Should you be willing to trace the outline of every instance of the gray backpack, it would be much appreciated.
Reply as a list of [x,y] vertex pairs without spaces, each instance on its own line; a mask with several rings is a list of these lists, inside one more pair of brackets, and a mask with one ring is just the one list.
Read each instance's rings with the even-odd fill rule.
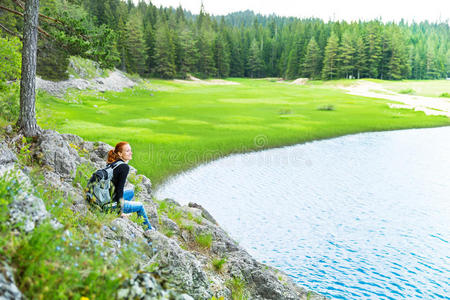
[[93,206],[100,208],[101,210],[105,210],[112,209],[115,204],[111,200],[111,180],[113,176],[113,170],[118,166],[124,163],[124,162],[120,160],[108,165],[104,168],[100,169],[93,173],[87,185],[86,192],[86,200]]

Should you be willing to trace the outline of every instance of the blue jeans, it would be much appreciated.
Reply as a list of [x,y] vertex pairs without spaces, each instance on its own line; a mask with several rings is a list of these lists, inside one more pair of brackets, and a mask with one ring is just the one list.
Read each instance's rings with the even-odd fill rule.
[[147,229],[152,229],[148,218],[143,205],[141,202],[134,201],[130,201],[134,198],[134,194],[133,190],[125,190],[123,194],[124,202],[123,213],[130,213],[137,212],[138,216],[140,216],[144,218],[144,224],[149,228]]

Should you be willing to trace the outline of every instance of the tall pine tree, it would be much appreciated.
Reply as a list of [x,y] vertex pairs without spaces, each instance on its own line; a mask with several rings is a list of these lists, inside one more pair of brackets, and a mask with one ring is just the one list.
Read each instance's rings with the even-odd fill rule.
[[336,79],[338,74],[339,50],[339,42],[337,37],[333,32],[328,40],[327,45],[325,48],[324,59],[323,63],[322,76],[323,79]]

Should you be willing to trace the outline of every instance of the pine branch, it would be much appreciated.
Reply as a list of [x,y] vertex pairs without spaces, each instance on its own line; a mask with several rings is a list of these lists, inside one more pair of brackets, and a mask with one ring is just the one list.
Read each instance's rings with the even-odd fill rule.
[[[23,17],[23,13],[20,12],[6,7],[1,5],[0,4],[0,9],[2,9],[9,12],[20,16]],[[38,27],[38,31],[45,36],[51,38],[52,36],[44,30],[42,28]]]
[[24,39],[23,38],[22,36],[15,32],[9,29],[2,24],[0,22],[0,28],[7,33],[11,35],[19,37],[20,40]]

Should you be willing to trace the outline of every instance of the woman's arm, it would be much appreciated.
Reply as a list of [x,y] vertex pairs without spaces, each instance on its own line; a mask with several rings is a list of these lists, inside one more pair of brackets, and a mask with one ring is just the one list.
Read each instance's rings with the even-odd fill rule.
[[116,202],[117,207],[120,207],[120,212],[124,211],[123,210],[121,203],[123,203],[123,195],[124,187],[128,173],[129,173],[129,166],[126,164],[120,164],[114,171],[114,175],[113,182],[115,186],[114,199],[112,200]]

